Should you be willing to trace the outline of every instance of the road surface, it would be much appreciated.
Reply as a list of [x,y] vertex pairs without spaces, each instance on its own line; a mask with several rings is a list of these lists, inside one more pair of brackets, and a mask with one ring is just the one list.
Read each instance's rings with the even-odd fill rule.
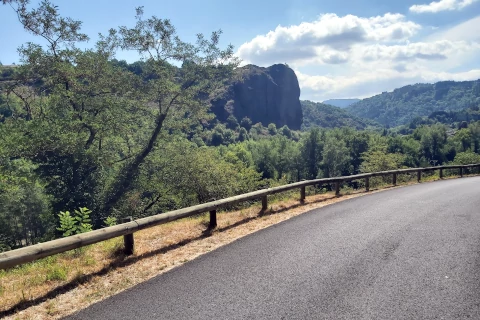
[[339,319],[480,319],[480,177],[426,183],[385,191],[348,200],[306,213],[241,239],[75,314],[71,319]]

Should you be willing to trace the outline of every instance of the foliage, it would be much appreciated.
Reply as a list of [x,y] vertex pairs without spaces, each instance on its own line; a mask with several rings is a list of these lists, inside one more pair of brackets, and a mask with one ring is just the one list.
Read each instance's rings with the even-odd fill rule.
[[371,127],[372,128],[379,127],[379,124],[369,119],[363,119],[348,112],[341,108],[330,105],[305,100],[301,102],[303,113],[303,121],[302,128],[307,130],[315,126],[326,128],[335,128],[348,127],[360,130]]
[[[395,128],[380,128],[375,122],[359,118],[333,106],[303,101],[305,131],[295,131],[286,126],[254,124],[248,117],[239,120],[232,116],[223,123],[210,112],[210,102],[222,96],[238,65],[231,46],[221,49],[218,30],[208,39],[199,34],[194,44],[182,41],[170,21],[153,17],[144,19],[143,8],[138,8],[135,26],[114,28],[91,48],[85,42],[87,36],[81,33],[81,22],[60,16],[57,6],[45,0],[32,9],[26,0],[11,2],[27,32],[41,38],[43,45],[28,43],[19,49],[21,65],[0,69],[0,252],[52,239],[56,236],[67,236],[114,224],[125,216],[143,217],[263,188],[302,180],[435,164],[480,162],[480,125],[477,102],[462,111],[453,111],[479,92],[478,82],[467,95],[468,83],[450,83],[434,86],[435,94],[429,85],[415,85],[367,100],[380,104],[365,110],[365,114],[385,124],[394,124],[412,120],[408,125]],[[116,59],[115,54],[121,50],[136,50],[143,59],[132,63]],[[442,104],[455,98],[458,103],[447,108]],[[407,102],[415,108],[412,112],[404,108]],[[431,114],[429,118],[411,118],[417,115]],[[429,94],[436,104],[425,102]],[[448,111],[438,111],[441,105]]]
[[57,230],[61,231],[63,236],[67,237],[72,235],[84,233],[92,230],[92,226],[90,217],[91,211],[86,208],[80,208],[74,211],[73,217],[69,211],[61,212],[58,215],[60,223],[60,227],[57,228]]
[[[374,120],[386,126],[394,126],[406,124],[417,117],[427,116],[448,118],[451,117],[456,117],[455,112],[472,106],[478,110],[478,106],[480,102],[479,81],[471,81],[458,82],[450,81],[440,82],[433,84],[419,84],[411,85],[396,89],[392,92],[385,92],[370,98],[365,99],[350,106],[346,109],[352,114],[356,116]],[[469,121],[468,117],[465,113],[463,119]]]
[[10,249],[32,244],[42,241],[50,240],[54,235],[54,220],[50,213],[50,198],[46,193],[44,185],[35,172],[38,167],[28,161],[23,159],[9,160],[4,158],[0,158],[0,242],[1,250]]
[[452,164],[459,165],[464,165],[480,163],[480,155],[470,150],[469,150],[465,152],[461,152],[456,155],[454,160],[453,160]]
[[115,217],[111,216],[107,217],[104,221],[104,225],[105,227],[109,227],[113,226],[117,224],[117,219]]

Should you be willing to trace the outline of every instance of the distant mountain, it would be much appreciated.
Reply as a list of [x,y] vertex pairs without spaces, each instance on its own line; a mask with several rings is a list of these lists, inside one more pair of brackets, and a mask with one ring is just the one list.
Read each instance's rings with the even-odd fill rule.
[[381,127],[378,123],[368,119],[363,119],[359,117],[355,116],[340,108],[335,106],[304,100],[305,101],[300,101],[302,106],[303,116],[303,123],[302,128],[307,129],[313,126],[328,128],[351,127],[360,130],[369,127]]
[[341,108],[345,108],[357,102],[361,101],[361,99],[332,99],[324,101],[323,102],[323,103]]
[[392,92],[385,92],[370,98],[365,99],[350,106],[345,109],[353,115],[374,120],[384,125],[391,127],[408,123],[417,117],[428,116],[437,111],[456,111],[480,104],[480,80],[472,81],[457,82],[451,81],[440,82],[433,84],[419,84],[411,85],[396,89]]

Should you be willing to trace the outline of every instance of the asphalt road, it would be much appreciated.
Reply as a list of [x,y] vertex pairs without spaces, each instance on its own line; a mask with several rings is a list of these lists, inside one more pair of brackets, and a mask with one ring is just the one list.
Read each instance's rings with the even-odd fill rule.
[[332,319],[480,319],[480,177],[428,183],[390,190],[353,199],[312,211],[243,238],[122,293],[90,307],[74,315],[70,319]]

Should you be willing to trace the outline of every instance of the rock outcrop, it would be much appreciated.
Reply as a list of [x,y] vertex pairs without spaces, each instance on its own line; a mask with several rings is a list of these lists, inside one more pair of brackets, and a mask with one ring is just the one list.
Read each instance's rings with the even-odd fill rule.
[[273,122],[278,128],[285,125],[294,130],[299,130],[301,126],[303,117],[301,104],[299,99],[300,95],[300,89],[297,77],[292,69],[285,65],[281,64],[277,64],[266,68],[264,68],[252,65],[248,65],[239,69],[240,77],[227,88],[227,92],[222,98],[212,102],[212,110],[220,121],[224,121],[231,115],[235,116],[239,122],[245,117],[250,118],[254,124],[260,122],[265,126]]

